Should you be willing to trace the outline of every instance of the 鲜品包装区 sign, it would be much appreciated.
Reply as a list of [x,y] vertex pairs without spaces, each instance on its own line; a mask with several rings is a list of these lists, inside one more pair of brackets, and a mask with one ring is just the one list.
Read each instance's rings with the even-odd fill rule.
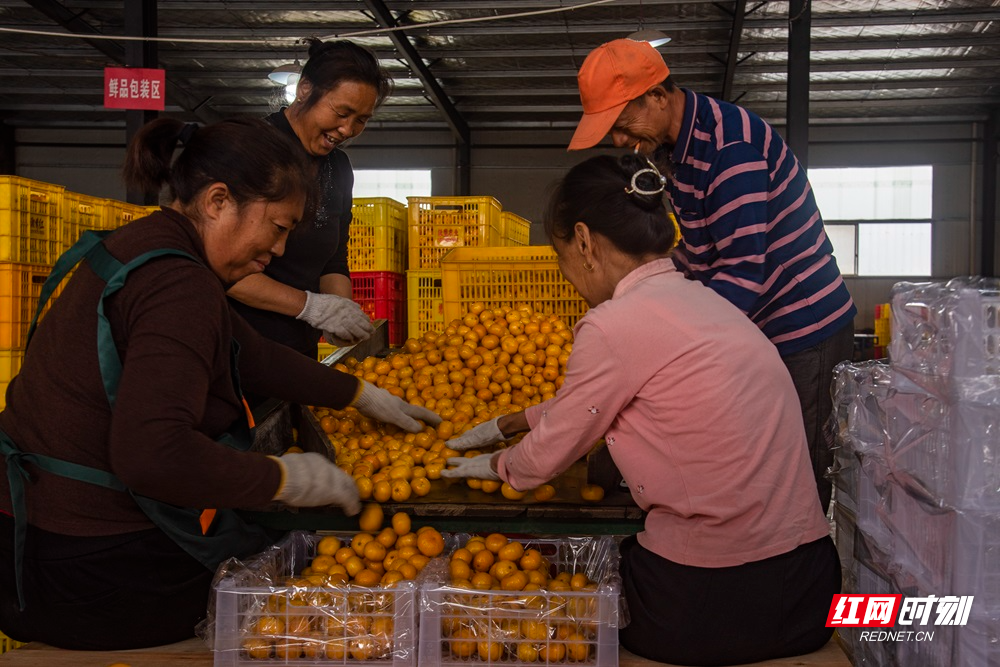
[[165,70],[161,69],[114,67],[109,67],[105,70],[104,89],[104,108],[123,109],[165,110]]

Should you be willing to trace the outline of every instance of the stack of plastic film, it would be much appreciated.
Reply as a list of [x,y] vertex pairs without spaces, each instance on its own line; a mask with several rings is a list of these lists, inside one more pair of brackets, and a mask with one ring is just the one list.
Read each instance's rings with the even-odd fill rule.
[[469,667],[502,663],[508,665],[543,663],[574,665],[578,667],[618,667],[618,629],[627,623],[627,610],[622,608],[617,545],[610,536],[521,540],[525,549],[536,549],[550,562],[553,570],[585,574],[595,585],[579,590],[548,590],[544,587],[530,591],[489,589],[481,590],[450,585],[448,569],[438,562],[427,566],[427,576],[421,585],[420,636],[420,666],[460,665]]
[[220,567],[214,582],[214,605],[210,604],[208,617],[198,632],[214,648],[214,667],[271,664],[320,664],[327,665],[364,663],[373,667],[414,667],[417,663],[416,582],[403,580],[390,588],[349,585],[318,585],[299,575],[312,559],[322,536],[295,530],[273,547],[246,561],[232,559]]

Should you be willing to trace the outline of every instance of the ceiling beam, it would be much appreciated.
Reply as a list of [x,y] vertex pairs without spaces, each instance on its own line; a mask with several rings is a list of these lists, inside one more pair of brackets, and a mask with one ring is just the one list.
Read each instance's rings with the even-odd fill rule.
[[[102,33],[61,4],[55,0],[23,0],[29,5],[74,34],[85,35],[104,35]],[[177,102],[184,110],[192,112],[200,119],[208,124],[214,122],[222,118],[203,100],[197,100],[168,76],[167,78],[167,97]],[[108,39],[84,40],[95,49],[107,56],[117,65],[125,65],[127,61],[125,49],[117,42]]]
[[[451,102],[438,82],[403,31],[394,31],[389,35],[396,48],[425,87],[427,93],[433,103],[444,115],[450,127],[460,142],[466,144],[470,143],[470,133],[468,125]],[[397,27],[397,22],[382,0],[364,0],[367,7],[371,10],[381,27]]]

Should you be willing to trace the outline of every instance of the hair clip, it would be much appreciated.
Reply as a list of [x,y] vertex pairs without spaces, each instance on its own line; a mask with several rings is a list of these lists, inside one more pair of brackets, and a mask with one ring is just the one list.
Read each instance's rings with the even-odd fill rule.
[[196,123],[186,123],[182,128],[179,134],[178,139],[179,143],[185,148],[194,135],[201,127]]
[[[666,184],[666,178],[662,175],[651,161],[647,159],[648,167],[640,170],[633,174],[630,187],[625,188],[626,194],[655,195],[663,192]],[[637,183],[638,177],[646,173],[653,174],[659,181],[659,187],[654,190],[645,190],[639,187]]]

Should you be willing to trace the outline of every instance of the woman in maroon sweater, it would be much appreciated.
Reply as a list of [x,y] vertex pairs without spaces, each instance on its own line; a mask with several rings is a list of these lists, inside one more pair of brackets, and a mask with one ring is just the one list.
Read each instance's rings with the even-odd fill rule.
[[[225,289],[282,254],[287,235],[302,215],[313,178],[300,150],[279,131],[261,120],[227,120],[194,132],[177,121],[159,119],[145,127],[130,145],[124,172],[131,186],[155,191],[166,181],[173,199],[171,206],[96,240],[32,338],[20,374],[10,383],[0,428],[0,630],[15,639],[83,649],[123,649],[167,643],[190,637],[205,611],[213,570],[226,557],[243,556],[268,546],[268,535],[244,521],[232,509],[260,507],[276,499],[292,506],[340,505],[349,514],[361,509],[354,481],[321,454],[291,454],[280,459],[250,452],[242,389],[303,403],[342,408],[351,404],[368,416],[413,431],[440,421],[434,414],[260,336],[228,306]],[[179,138],[186,148],[172,161]]]

